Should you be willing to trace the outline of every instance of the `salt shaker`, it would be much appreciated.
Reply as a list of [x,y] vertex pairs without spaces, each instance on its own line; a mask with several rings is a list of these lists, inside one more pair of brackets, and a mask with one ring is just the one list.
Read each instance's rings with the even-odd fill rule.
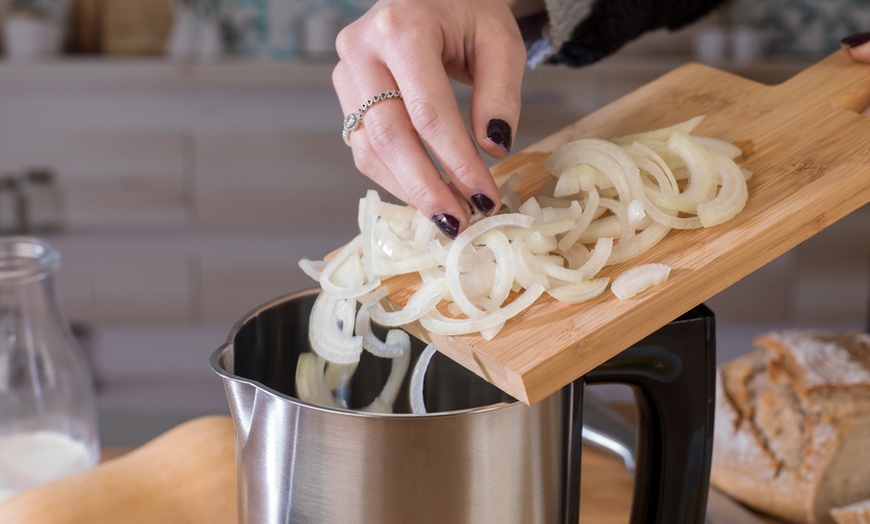
[[0,236],[0,500],[21,491],[88,468],[96,464],[99,458],[99,439],[93,380],[86,360],[76,342],[56,296],[53,277],[60,265],[60,254],[47,242],[32,237]]

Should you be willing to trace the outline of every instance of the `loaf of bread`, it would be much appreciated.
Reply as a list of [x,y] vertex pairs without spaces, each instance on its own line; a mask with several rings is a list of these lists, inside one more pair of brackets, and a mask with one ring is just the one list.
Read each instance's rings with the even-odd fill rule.
[[831,509],[831,514],[836,524],[870,524],[870,499],[843,507]]
[[715,433],[711,481],[716,487],[752,508],[789,521],[807,523],[834,523],[830,510],[870,498],[870,335],[858,333],[840,334],[802,331],[783,331],[762,335],[755,339],[756,350],[720,366],[717,385]]

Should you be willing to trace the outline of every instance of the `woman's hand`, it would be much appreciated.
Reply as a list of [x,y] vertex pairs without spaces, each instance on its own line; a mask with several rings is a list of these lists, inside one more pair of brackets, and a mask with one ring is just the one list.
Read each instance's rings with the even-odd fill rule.
[[[433,220],[446,235],[454,238],[466,225],[473,205],[487,216],[499,209],[499,191],[477,147],[498,159],[509,155],[520,111],[521,82],[526,64],[526,53],[510,0],[380,0],[367,13],[340,32],[336,44],[340,60],[333,73],[333,82],[345,115],[355,113],[366,100],[380,93],[399,89],[403,98],[386,98],[366,108],[361,125],[347,134],[357,168],[368,177]],[[473,85],[470,134],[461,116],[449,78]],[[450,183],[444,181],[426,147],[443,169]]]

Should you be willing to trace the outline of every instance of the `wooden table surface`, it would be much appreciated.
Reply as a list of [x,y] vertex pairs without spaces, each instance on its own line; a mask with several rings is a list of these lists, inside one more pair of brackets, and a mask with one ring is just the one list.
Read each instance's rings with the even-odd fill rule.
[[[622,460],[614,455],[589,446],[584,446],[583,450],[581,480],[581,501],[580,524],[629,524],[634,478],[626,469]],[[102,449],[102,461],[110,460],[126,454],[132,448],[113,447]],[[759,516],[766,524],[782,524],[780,521]]]
[[[581,477],[581,501],[580,524],[625,524],[629,523],[634,478],[627,471],[621,459],[612,454],[585,445],[583,451]],[[762,521],[768,524],[782,524],[781,521],[759,516]]]

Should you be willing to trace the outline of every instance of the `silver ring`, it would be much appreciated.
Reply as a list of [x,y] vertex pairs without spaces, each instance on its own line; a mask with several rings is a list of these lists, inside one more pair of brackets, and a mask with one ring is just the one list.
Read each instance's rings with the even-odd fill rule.
[[383,100],[394,98],[403,98],[399,90],[381,92],[365,101],[360,107],[357,112],[349,114],[344,118],[342,132],[342,138],[347,146],[351,146],[349,139],[350,132],[358,128],[362,123],[365,112],[373,105]]

